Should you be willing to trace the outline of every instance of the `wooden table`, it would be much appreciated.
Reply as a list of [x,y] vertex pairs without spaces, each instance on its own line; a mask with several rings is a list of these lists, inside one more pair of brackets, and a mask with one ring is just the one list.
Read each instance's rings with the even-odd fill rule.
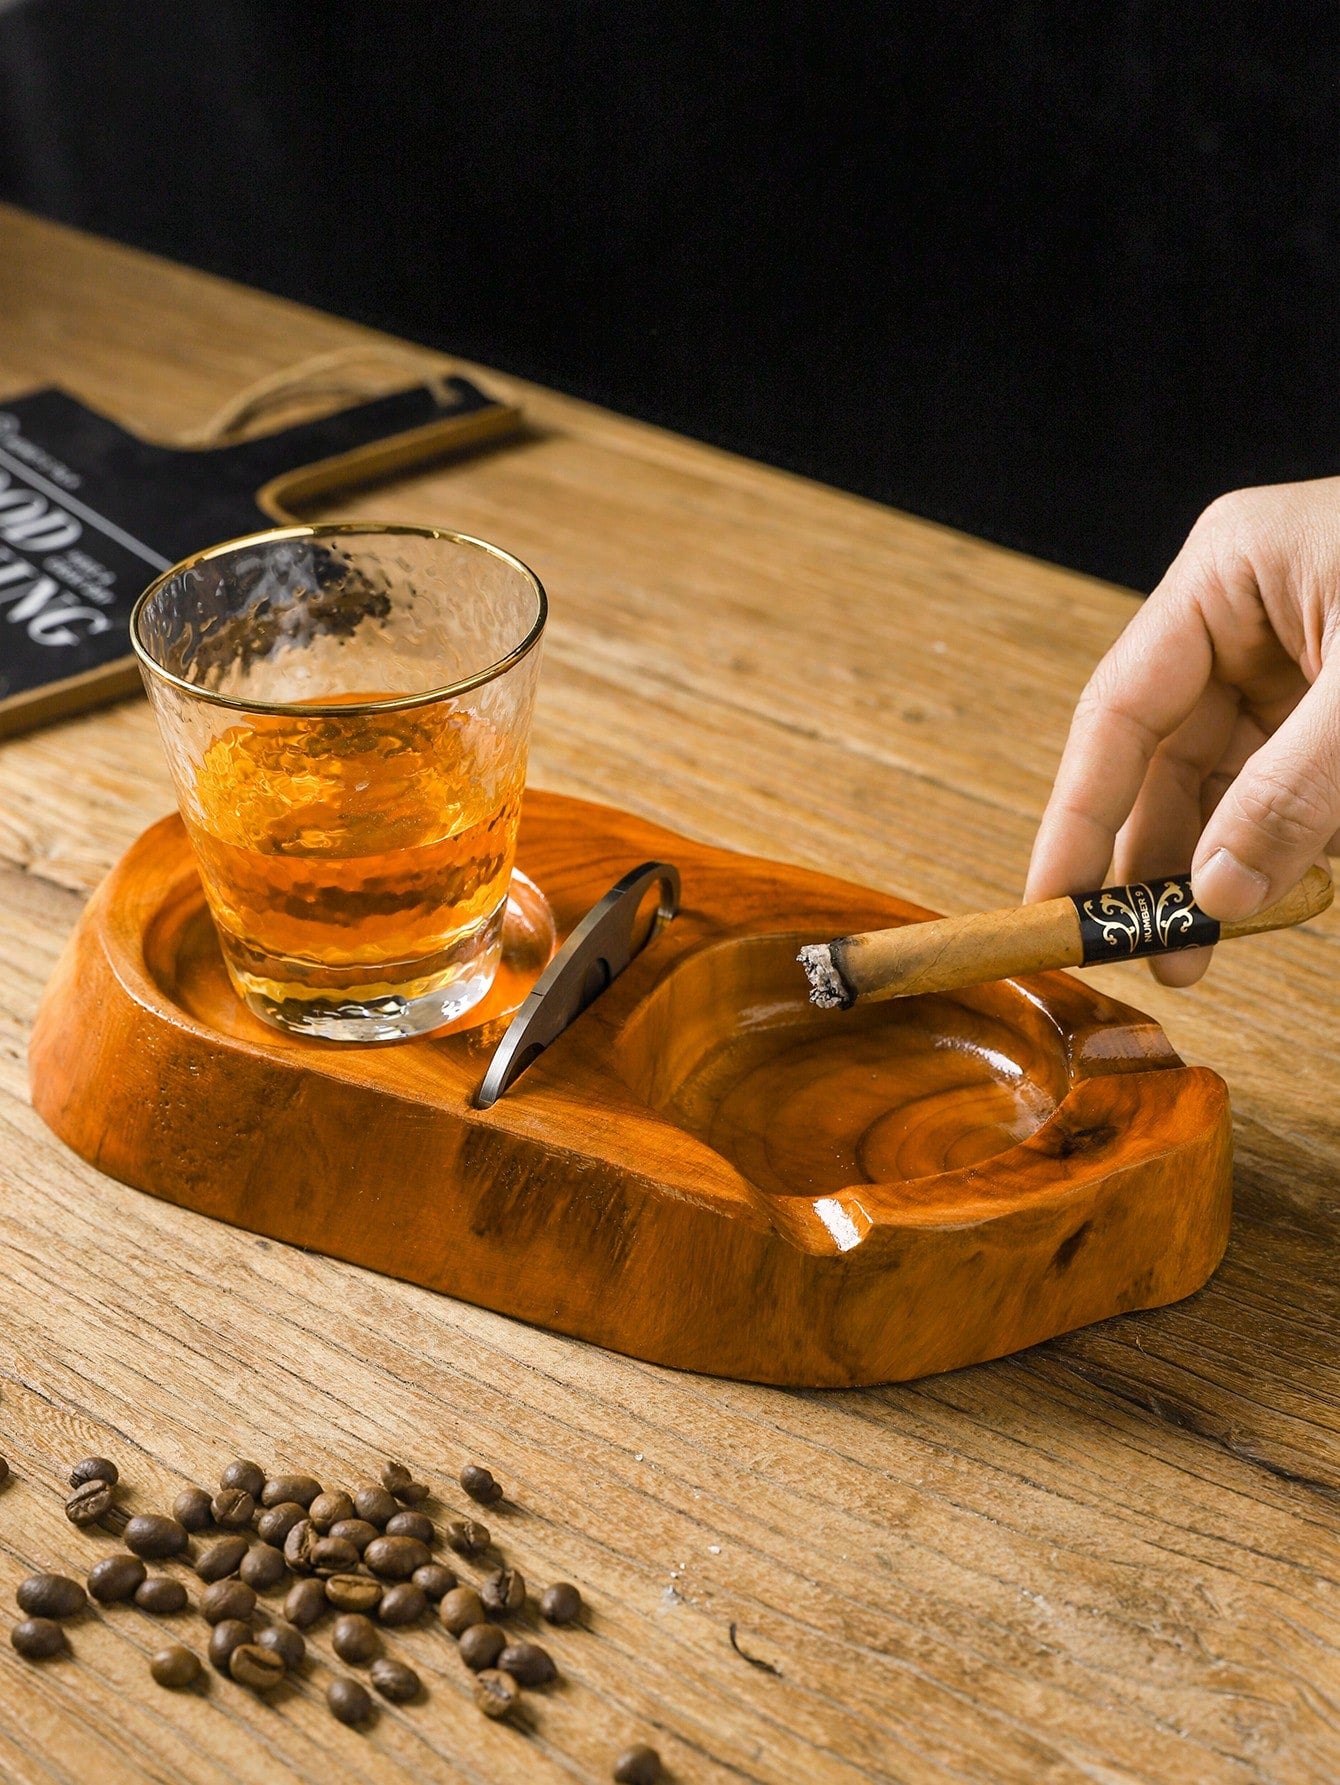
[[[409,1636],[430,1695],[359,1735],[336,1725],[321,1703],[325,1666],[276,1706],[215,1678],[202,1697],[169,1696],[147,1680],[154,1621],[123,1610],[75,1626],[73,1660],[37,1667],[0,1648],[0,1779],[600,1781],[625,1742],[653,1740],[676,1780],[1302,1781],[1340,1775],[1340,1338],[1337,1044],[1340,918],[1234,947],[1194,994],[1163,992],[1133,965],[1100,981],[1158,1015],[1183,1053],[1228,1077],[1238,1119],[1237,1224],[1225,1264],[1204,1292],[1166,1311],[1115,1320],[997,1364],[879,1392],[791,1393],[674,1375],[208,1222],[108,1181],[63,1150],[31,1112],[24,1047],[41,988],[88,892],[138,832],[173,803],[146,706],[132,702],[0,746],[0,1445],[15,1475],[0,1497],[0,1597],[34,1566],[85,1566],[107,1542],[73,1531],[60,1510],[64,1466],[89,1451],[119,1460],[135,1507],[158,1506],[239,1454],[348,1482],[403,1453],[459,1508],[453,1473],[470,1457],[493,1464],[515,1502],[494,1523],[528,1577],[578,1581],[592,1606],[590,1629],[554,1636],[563,1676],[522,1732],[484,1722],[440,1630]],[[447,524],[499,540],[537,567],[554,604],[532,773],[536,783],[623,805],[695,836],[836,871],[949,911],[1015,897],[1075,693],[1132,608],[1122,592],[482,370],[527,409],[530,440],[344,504],[341,510]],[[178,436],[253,377],[367,336],[352,325],[0,210],[0,396],[56,380],[150,436]]]

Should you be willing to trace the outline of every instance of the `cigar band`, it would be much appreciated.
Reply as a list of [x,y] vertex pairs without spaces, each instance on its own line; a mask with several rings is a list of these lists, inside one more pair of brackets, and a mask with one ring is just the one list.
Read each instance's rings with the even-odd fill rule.
[[1121,958],[1135,958],[1214,944],[1220,937],[1220,922],[1206,915],[1193,901],[1189,875],[1110,888],[1072,897],[1079,918],[1084,965]]

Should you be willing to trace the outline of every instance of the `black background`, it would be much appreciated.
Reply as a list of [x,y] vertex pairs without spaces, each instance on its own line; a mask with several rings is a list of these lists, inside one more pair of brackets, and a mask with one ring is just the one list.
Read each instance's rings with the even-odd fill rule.
[[1340,7],[1327,3],[1198,7],[970,0],[932,6],[785,0],[507,0],[428,6],[229,0],[189,7],[166,1],[23,0],[0,14],[0,192],[34,209],[518,372],[710,440],[1138,587],[1150,587],[1203,503],[1225,487],[1336,470],[1340,357]]

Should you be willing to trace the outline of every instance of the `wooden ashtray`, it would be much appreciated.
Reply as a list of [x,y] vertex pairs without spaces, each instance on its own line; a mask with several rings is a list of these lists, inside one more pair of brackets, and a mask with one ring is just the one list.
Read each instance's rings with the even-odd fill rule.
[[[283,1241],[316,1249],[641,1358],[693,1370],[778,1384],[846,1386],[906,1379],[1003,1355],[1115,1313],[1165,1304],[1198,1289],[1221,1258],[1229,1228],[1231,1145],[1227,1091],[1215,1073],[1183,1065],[1154,1021],[1060,974],[830,1013],[812,1009],[795,955],[799,943],[928,915],[900,901],[823,876],[693,843],[619,811],[531,790],[522,829],[504,972],[490,1004],[452,1035],[385,1048],[353,1049],[282,1036],[252,1019],[228,986],[184,832],[176,817],[157,824],[134,845],[92,899],[46,991],[30,1049],[33,1101],[49,1125],[88,1161],[136,1188]],[[471,1102],[505,1022],[561,938],[630,865],[659,856],[683,872],[683,911],[488,1112]]]

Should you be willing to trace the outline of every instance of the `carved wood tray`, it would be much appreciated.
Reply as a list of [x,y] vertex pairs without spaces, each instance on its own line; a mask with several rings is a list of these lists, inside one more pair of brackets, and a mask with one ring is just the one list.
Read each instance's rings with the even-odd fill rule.
[[[1212,1071],[1184,1066],[1154,1021],[1061,974],[836,1012],[814,1011],[794,956],[799,943],[929,915],[905,902],[814,873],[694,843],[624,813],[534,790],[527,793],[501,978],[488,1004],[444,1037],[357,1050],[280,1035],[253,1019],[229,988],[183,829],[175,817],[155,825],[130,850],[92,898],[44,996],[29,1052],[34,1103],[51,1128],[87,1160],[134,1187],[284,1242],[319,1250],[640,1358],[712,1374],[786,1385],[845,1386],[911,1378],[1003,1355],[1115,1313],[1165,1304],[1198,1289],[1223,1255],[1230,1218],[1231,1139],[1226,1087]],[[659,856],[683,872],[683,911],[488,1112],[471,1103],[506,1021],[562,937],[629,866]]]

